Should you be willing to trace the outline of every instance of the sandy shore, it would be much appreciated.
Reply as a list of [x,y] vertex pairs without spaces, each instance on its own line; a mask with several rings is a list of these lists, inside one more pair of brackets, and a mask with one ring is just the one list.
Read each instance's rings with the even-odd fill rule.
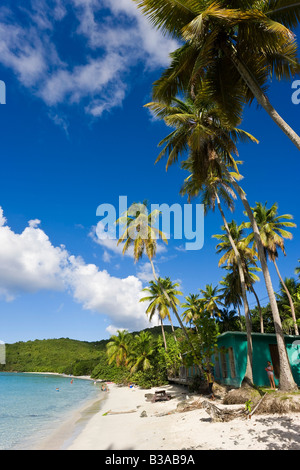
[[[101,404],[100,410],[92,415],[85,423],[64,449],[71,450],[178,450],[182,449],[207,450],[245,450],[300,449],[300,414],[278,415],[254,415],[251,420],[236,419],[226,423],[213,423],[204,409],[182,412],[178,412],[177,405],[184,400],[191,403],[200,397],[188,396],[185,387],[169,385],[165,388],[173,397],[170,401],[151,403],[145,395],[153,393],[158,389],[147,390],[109,385],[109,392],[105,393],[106,397]],[[217,402],[218,407],[226,407]],[[234,405],[236,409],[241,405]]]

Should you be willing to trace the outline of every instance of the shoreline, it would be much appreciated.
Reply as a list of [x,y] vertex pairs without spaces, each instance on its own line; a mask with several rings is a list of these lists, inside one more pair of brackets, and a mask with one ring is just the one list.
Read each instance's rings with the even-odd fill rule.
[[91,418],[101,410],[101,407],[107,396],[101,396],[90,400],[78,409],[71,412],[70,416],[65,419],[61,425],[48,436],[44,438],[37,444],[32,445],[29,450],[66,450],[84,429]]
[[[75,438],[82,430],[90,418],[100,410],[102,402],[107,398],[98,386],[98,391],[97,396],[85,400],[80,406],[65,414],[62,418],[62,422],[55,427],[52,431],[39,439],[38,435],[28,440],[27,438],[24,442],[24,450],[64,450],[72,443]],[[18,372],[18,374],[43,375],[55,376],[70,379],[76,379],[90,381],[97,385],[104,382],[102,379],[93,379],[89,376],[77,376],[52,372]]]
[[[207,400],[207,397],[190,394],[182,387],[169,384],[162,388],[172,395],[172,400],[153,403],[149,398],[158,388],[147,390],[135,388],[122,387],[114,384],[109,386],[110,390],[107,394],[107,398],[102,404],[101,409],[89,419],[79,433],[64,450],[100,450],[104,451],[121,450],[174,450],[178,451],[183,450],[300,450],[300,413],[281,415],[254,415],[251,420],[238,418],[228,422],[212,422],[210,417],[201,406],[188,411],[185,407],[194,403]],[[224,405],[217,400],[213,403],[224,409],[243,409],[245,405]]]
[[[172,384],[147,390],[135,386],[129,387],[99,380],[98,383],[105,382],[108,386],[108,392],[102,392],[99,387],[99,394],[71,412],[69,416],[63,417],[60,425],[47,436],[27,446],[28,450],[100,450],[104,451],[141,450],[158,451],[163,450],[174,451],[189,450],[193,451],[204,450],[300,450],[300,413],[278,414],[256,414],[250,419],[237,418],[227,422],[213,422],[201,403],[209,398],[204,395],[190,394],[185,386]],[[169,401],[152,402],[151,398],[158,389],[163,389],[172,396]],[[222,409],[243,409],[245,405],[223,405],[221,399],[215,399],[214,404]],[[93,381],[89,376],[76,377]]]

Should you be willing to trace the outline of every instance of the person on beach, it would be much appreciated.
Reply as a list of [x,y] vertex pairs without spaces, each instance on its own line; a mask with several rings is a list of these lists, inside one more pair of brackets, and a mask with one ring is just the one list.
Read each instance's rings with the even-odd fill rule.
[[272,365],[270,361],[268,361],[267,364],[268,364],[266,368],[265,369],[267,372],[271,387],[271,388],[275,390],[276,388],[274,378],[274,370]]

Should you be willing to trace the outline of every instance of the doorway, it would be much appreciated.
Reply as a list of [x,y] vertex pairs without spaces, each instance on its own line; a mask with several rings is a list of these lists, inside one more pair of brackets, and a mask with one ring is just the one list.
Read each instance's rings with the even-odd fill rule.
[[274,374],[275,378],[279,379],[280,373],[280,368],[279,355],[278,348],[277,344],[269,344],[269,348],[271,357],[271,361],[274,369]]

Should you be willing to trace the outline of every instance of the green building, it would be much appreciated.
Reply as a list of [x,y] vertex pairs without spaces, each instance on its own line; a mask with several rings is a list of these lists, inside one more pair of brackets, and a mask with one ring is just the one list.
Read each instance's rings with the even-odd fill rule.
[[[225,332],[218,337],[218,351],[212,359],[214,366],[214,374],[216,381],[231,386],[240,387],[246,371],[247,353],[247,340],[246,333],[242,332]],[[279,358],[276,338],[276,334],[270,334],[252,333],[253,351],[253,381],[256,386],[269,386],[269,380],[265,368],[267,365],[267,360],[271,362],[274,368],[275,383],[278,385],[279,371]],[[300,336],[296,336],[284,335],[287,352],[295,382],[300,386]]]

